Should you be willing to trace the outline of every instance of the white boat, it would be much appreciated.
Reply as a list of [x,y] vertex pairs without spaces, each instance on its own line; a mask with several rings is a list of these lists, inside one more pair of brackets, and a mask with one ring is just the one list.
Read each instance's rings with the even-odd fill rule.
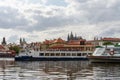
[[96,48],[96,49],[92,55],[86,57],[92,62],[120,62],[120,47],[113,47],[115,46],[109,47],[110,46],[106,47]]
[[51,60],[53,61],[62,60],[87,60],[86,56],[89,55],[90,55],[94,52],[90,51],[37,51],[31,50],[27,50],[25,51],[18,54],[20,55],[15,56],[15,60],[18,61],[42,61],[49,60],[47,61]]

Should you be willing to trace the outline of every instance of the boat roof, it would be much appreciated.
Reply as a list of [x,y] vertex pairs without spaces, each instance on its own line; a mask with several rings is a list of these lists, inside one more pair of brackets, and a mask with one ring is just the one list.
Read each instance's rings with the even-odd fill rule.
[[107,46],[103,46],[98,48],[104,48],[108,49],[113,48],[120,48],[120,47],[113,46],[109,46],[105,47]]

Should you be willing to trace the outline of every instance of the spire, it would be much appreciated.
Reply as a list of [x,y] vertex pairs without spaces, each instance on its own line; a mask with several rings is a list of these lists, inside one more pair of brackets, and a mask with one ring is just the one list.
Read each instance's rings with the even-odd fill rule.
[[20,37],[20,44],[22,44],[22,39]]
[[23,42],[25,42],[25,38],[23,38]]
[[7,44],[4,36],[3,38],[2,45],[6,45]]
[[25,38],[23,38],[23,44],[26,44]]
[[70,39],[70,37],[68,33],[67,41],[71,40]]
[[77,36],[75,32],[75,36],[74,39],[77,40]]
[[73,34],[71,30],[70,39],[73,40]]
[[20,44],[22,47],[25,43],[26,44],[25,38],[20,38]]

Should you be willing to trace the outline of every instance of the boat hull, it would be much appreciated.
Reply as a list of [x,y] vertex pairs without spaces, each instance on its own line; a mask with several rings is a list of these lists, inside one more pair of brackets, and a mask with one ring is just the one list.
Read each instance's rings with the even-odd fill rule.
[[0,58],[14,58],[15,56],[16,55],[4,53],[0,53]]
[[116,56],[87,56],[87,57],[90,61],[91,62],[120,62],[120,57]]
[[15,57],[15,61],[70,61],[83,60],[89,60],[85,57],[74,57],[76,58],[72,57],[35,57],[29,56],[26,56],[22,57]]

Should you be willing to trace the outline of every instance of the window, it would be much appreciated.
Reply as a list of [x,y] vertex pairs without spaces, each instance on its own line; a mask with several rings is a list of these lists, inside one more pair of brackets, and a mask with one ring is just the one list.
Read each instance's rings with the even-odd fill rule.
[[81,53],[78,53],[77,56],[81,56]]
[[70,53],[67,53],[67,56],[70,56]]
[[60,56],[60,53],[56,53],[56,56]]
[[72,53],[72,56],[76,56],[76,53]]
[[39,56],[44,56],[44,53],[39,53]]
[[61,56],[65,56],[65,53],[61,53]]
[[53,53],[51,53],[51,56],[55,56],[55,54]]

